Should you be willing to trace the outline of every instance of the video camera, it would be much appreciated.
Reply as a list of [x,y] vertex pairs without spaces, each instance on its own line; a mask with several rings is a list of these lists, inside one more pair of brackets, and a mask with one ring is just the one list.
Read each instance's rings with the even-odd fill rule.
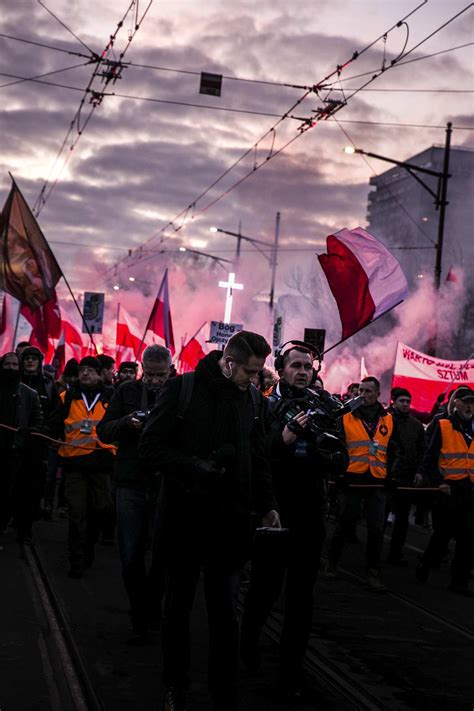
[[150,414],[151,410],[138,410],[133,413],[133,417],[143,423],[145,422]]
[[[364,403],[364,398],[359,396],[350,400],[343,404],[335,397],[323,390],[313,390],[308,388],[304,390],[300,398],[287,399],[283,398],[278,402],[274,410],[275,417],[301,438],[317,446],[334,452],[340,448],[340,434],[339,421],[346,414],[355,410]],[[293,419],[302,412],[308,415],[309,419],[306,427],[302,428]]]

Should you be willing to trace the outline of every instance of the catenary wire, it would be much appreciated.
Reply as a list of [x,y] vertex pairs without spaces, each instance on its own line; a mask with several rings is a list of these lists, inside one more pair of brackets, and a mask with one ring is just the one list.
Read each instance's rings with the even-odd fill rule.
[[[54,70],[30,77],[18,78],[17,80],[0,85],[0,89],[8,87],[29,81],[34,82],[41,78],[54,75],[71,70],[89,65],[91,61],[86,61],[88,62],[84,62],[59,69]],[[0,75],[4,76],[6,75],[0,72]]]
[[[147,244],[161,235],[161,241],[165,240],[164,233],[170,226],[176,233],[184,226],[187,215],[192,211],[191,220],[198,214],[202,214],[240,185],[260,168],[287,148],[302,135],[303,131],[292,138],[276,151],[273,150],[276,130],[280,123],[284,121],[297,106],[303,102],[312,91],[307,90],[300,98],[253,146],[246,151],[199,196],[176,216],[142,244]],[[246,174],[227,189],[197,212],[195,212],[196,203],[204,197],[207,193],[252,152],[257,152],[258,147],[273,131],[273,140],[271,149],[265,160],[258,165],[255,160],[253,169]],[[348,60],[324,77],[319,84],[323,84],[335,75],[339,76],[342,70],[366,52],[380,40],[398,27],[402,22],[415,13],[426,4],[426,0],[423,1],[399,21],[361,50],[355,52]],[[177,228],[173,223],[179,219],[183,219],[182,223]],[[316,120],[312,120],[311,126],[316,125]],[[107,269],[103,274],[105,276],[111,269]],[[125,260],[122,259],[112,269]]]

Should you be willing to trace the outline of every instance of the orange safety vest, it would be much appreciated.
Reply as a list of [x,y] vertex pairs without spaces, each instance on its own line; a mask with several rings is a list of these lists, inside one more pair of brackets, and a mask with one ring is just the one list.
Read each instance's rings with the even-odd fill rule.
[[[370,438],[360,418],[355,417],[351,412],[343,416],[343,422],[349,457],[349,465],[347,471],[350,473],[361,474],[369,471],[374,478],[385,479],[387,475],[387,447],[393,431],[393,419],[390,413],[381,416],[378,423],[373,439]],[[376,441],[377,446],[373,447]]]
[[[96,426],[105,414],[106,407],[100,398],[89,413],[81,396],[81,399],[72,399],[68,415],[64,421],[65,431],[65,441],[69,446],[61,446],[58,451],[60,456],[65,457],[73,457],[84,456],[92,453],[96,449],[102,448],[109,450],[116,455],[116,447],[113,445],[106,445],[99,440],[96,431]],[[89,420],[91,424],[90,432],[85,433],[81,431],[83,420]],[[63,403],[66,397],[67,391],[65,391],[59,395]]]
[[439,469],[445,480],[459,480],[469,478],[474,484],[474,443],[473,439],[468,446],[462,433],[456,430],[449,419],[441,419],[439,422],[442,438],[442,443],[438,463]]

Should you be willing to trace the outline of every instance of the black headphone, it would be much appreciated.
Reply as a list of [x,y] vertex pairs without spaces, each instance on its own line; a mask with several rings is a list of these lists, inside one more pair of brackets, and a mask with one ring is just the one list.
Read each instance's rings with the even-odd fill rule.
[[[318,366],[317,370],[313,368],[313,378],[312,383],[315,380],[321,368],[321,362],[320,355],[313,345],[307,342],[298,340],[289,340],[281,345],[276,352],[275,357],[274,366],[277,371],[284,369],[284,355],[295,347],[303,348],[312,356],[313,360],[318,360]],[[285,346],[289,345],[291,343],[291,347],[284,351]]]

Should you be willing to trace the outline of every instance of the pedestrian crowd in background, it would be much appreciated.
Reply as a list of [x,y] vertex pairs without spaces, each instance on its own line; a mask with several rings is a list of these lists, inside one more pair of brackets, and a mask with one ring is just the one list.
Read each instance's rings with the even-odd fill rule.
[[[164,710],[184,711],[190,707],[190,616],[199,576],[203,575],[209,630],[209,689],[214,711],[238,709],[239,654],[247,669],[257,673],[262,664],[260,634],[276,600],[284,589],[284,614],[280,645],[279,695],[291,701],[304,696],[303,661],[312,625],[314,587],[320,571],[328,581],[339,576],[346,546],[358,541],[357,524],[363,516],[367,523],[366,570],[368,588],[377,593],[384,593],[383,563],[400,568],[407,566],[403,553],[413,507],[417,524],[433,529],[429,543],[416,568],[417,579],[424,584],[446,556],[451,539],[455,539],[448,591],[470,596],[469,579],[474,560],[474,455],[473,432],[474,391],[464,385],[439,398],[430,413],[413,412],[408,389],[393,388],[389,408],[380,402],[380,382],[373,375],[350,385],[344,398],[327,393],[315,367],[316,355],[309,344],[293,340],[275,357],[275,372],[263,366],[272,349],[261,335],[243,330],[230,339],[223,351],[209,352],[193,372],[177,377],[169,351],[160,344],[146,347],[141,363],[122,361],[116,371],[114,358],[102,354],[69,361],[57,379],[39,349],[24,341],[0,359],[0,533],[13,526],[19,543],[31,544],[36,520],[68,518],[69,578],[81,579],[93,565],[96,542],[113,544],[116,537],[132,624],[131,645],[146,644],[150,630],[160,628],[163,651]],[[247,591],[241,622],[237,603],[243,575]],[[382,562],[382,548],[387,526],[392,527],[388,558]],[[332,512],[337,522],[331,539],[326,541],[326,520]]]

